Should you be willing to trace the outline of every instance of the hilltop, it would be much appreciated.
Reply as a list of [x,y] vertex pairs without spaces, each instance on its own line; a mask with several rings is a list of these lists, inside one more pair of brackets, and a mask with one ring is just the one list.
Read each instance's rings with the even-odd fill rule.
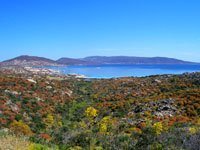
[[34,56],[23,55],[12,59],[7,60],[0,63],[1,66],[55,66],[60,65],[60,64],[53,60],[47,58]]

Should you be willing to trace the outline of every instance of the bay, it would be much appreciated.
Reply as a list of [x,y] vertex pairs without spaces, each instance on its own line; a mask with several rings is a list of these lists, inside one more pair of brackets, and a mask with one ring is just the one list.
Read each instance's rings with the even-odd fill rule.
[[136,77],[141,77],[153,75],[172,74],[180,74],[188,72],[188,73],[195,72],[199,72],[200,70],[200,64],[151,64],[147,64],[149,65],[144,64],[124,65],[118,64],[114,64],[116,65],[100,65],[80,66],[82,65],[74,66],[61,66],[57,67],[53,66],[49,66],[46,68],[57,70],[64,74],[78,74],[83,75],[89,78],[108,78],[127,77],[133,76]]

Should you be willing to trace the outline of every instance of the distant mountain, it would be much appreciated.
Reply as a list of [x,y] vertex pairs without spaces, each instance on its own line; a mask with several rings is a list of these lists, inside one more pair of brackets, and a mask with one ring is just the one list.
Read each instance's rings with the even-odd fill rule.
[[79,64],[85,65],[91,63],[88,61],[83,60],[79,59],[69,58],[63,57],[65,58],[61,58],[56,61],[57,63],[65,65],[81,65]]
[[0,63],[1,66],[55,66],[60,65],[60,64],[53,60],[42,57],[33,56],[23,55],[9,60],[4,61]]
[[87,61],[91,62],[94,62],[100,64],[190,64],[194,62],[190,62],[176,59],[172,58],[162,57],[137,57],[121,56],[113,56],[109,57],[103,56],[91,56],[89,57],[88,57],[81,59]]
[[109,56],[111,57],[103,56],[89,56],[91,57],[86,57],[81,59],[77,59],[63,58],[60,59],[56,62],[61,63],[67,65],[85,65],[108,64],[190,64],[194,62],[190,62],[176,59],[172,58],[162,57],[139,57],[121,56]]
[[162,57],[141,57],[121,56],[109,56],[111,57],[103,56],[92,56],[78,59],[72,58],[64,58],[66,57],[61,58],[56,61],[42,57],[31,56],[25,55],[24,55],[8,60],[4,61],[0,63],[0,66],[11,66],[15,65],[20,66],[49,66],[68,65],[93,65],[112,64],[194,64],[194,62],[190,62],[172,58]]

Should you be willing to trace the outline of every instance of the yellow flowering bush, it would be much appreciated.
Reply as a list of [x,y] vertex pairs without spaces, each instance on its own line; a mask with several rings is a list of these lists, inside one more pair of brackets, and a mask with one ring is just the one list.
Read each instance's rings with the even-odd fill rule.
[[109,116],[105,116],[107,117],[102,118],[101,123],[106,123],[107,124],[111,122],[111,117]]
[[45,150],[49,150],[48,147],[44,146],[39,144],[31,143],[28,148],[28,150],[38,150],[42,149]]
[[156,134],[158,135],[161,134],[162,130],[163,132],[163,126],[161,122],[157,122],[153,124],[153,129],[154,129]]
[[87,127],[87,125],[84,121],[80,121],[82,122],[79,122],[79,126],[84,129],[88,128]]
[[85,115],[89,118],[93,118],[97,116],[98,114],[96,109],[92,107],[88,107],[85,112]]
[[58,126],[60,127],[64,126],[63,125],[61,121],[58,121]]
[[142,130],[141,129],[136,127],[132,127],[131,129],[130,127],[130,131],[141,134],[142,132]]
[[102,119],[99,124],[99,131],[102,132],[107,132],[108,128],[108,127],[111,123],[111,119],[110,116],[107,116],[103,118]]
[[190,127],[189,130],[190,135],[191,134],[195,134],[197,131],[198,130],[194,127]]
[[200,118],[198,118],[197,121],[197,125],[199,125],[200,127]]
[[21,121],[16,121],[16,120],[12,122],[10,126],[10,129],[17,134],[21,134],[28,135],[29,136],[33,134],[33,133],[28,125]]
[[47,126],[50,127],[54,124],[54,119],[53,115],[49,114],[48,114],[44,121]]
[[107,132],[107,124],[104,123],[100,124],[100,126],[99,131],[102,132]]

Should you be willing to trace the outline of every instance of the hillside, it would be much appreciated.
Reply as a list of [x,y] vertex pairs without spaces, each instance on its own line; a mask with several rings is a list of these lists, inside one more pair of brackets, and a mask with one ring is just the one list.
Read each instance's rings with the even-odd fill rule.
[[23,55],[9,60],[4,61],[0,63],[1,66],[51,66],[60,65],[60,64],[53,60],[42,57],[33,56]]
[[[199,149],[200,141],[200,73],[196,73],[177,75],[161,75],[138,78],[133,78],[129,77],[125,78],[109,79],[81,79],[69,78],[66,76],[40,76],[9,74],[0,71],[0,130],[0,140],[4,144],[0,145],[0,149],[7,146],[3,142],[6,137],[1,134],[6,134],[8,138],[20,140],[23,135],[30,138],[31,146],[38,147],[55,147],[51,149],[65,150],[70,149],[95,149],[93,150],[112,149],[114,150],[123,149],[144,150],[149,149],[155,149],[194,150]],[[21,138],[16,138],[13,134]],[[27,137],[25,143],[27,143]]]

